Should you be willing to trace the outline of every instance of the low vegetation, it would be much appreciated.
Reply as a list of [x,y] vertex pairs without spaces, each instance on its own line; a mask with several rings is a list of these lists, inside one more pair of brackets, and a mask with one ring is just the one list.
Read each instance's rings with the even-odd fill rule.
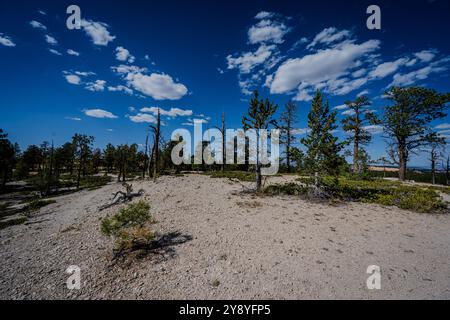
[[0,221],[0,230],[10,226],[19,225],[24,223],[28,220],[27,219],[26,217],[21,217],[19,218],[11,219]]
[[[359,201],[369,203],[376,203],[388,206],[396,206],[400,208],[423,213],[441,213],[447,211],[447,206],[441,199],[438,193],[434,189],[422,186],[411,186],[403,185],[399,182],[395,182],[381,179],[367,180],[353,180],[341,177],[336,184],[334,179],[330,177],[325,177],[322,182],[323,188],[329,196],[329,200]],[[285,194],[288,195],[299,195],[308,198],[310,191],[314,184],[311,178],[297,178],[298,183],[271,185],[264,190],[264,194],[275,195]]]
[[251,182],[255,180],[255,176],[254,172],[236,171],[219,171],[215,172],[212,172],[210,175],[211,178],[222,178],[237,179],[241,181]]
[[44,200],[38,199],[40,200],[34,200],[29,203],[24,209],[24,211],[29,211],[33,212],[38,210],[41,208],[46,206],[50,204],[56,203],[56,201],[54,200]]
[[150,245],[155,238],[155,234],[150,230],[150,225],[155,223],[150,214],[150,205],[143,200],[129,205],[121,209],[115,214],[102,220],[101,225],[101,232],[105,235],[111,237],[115,240],[115,248],[116,252],[123,252],[141,248]]

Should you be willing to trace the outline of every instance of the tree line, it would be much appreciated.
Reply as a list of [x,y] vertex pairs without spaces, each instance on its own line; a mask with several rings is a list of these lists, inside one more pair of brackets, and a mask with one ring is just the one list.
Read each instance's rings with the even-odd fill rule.
[[[345,155],[351,155],[353,159],[350,169],[353,174],[361,177],[366,173],[368,165],[373,162],[365,149],[372,139],[372,135],[368,128],[371,124],[383,126],[389,158],[378,159],[378,163],[397,165],[399,179],[403,181],[407,179],[407,164],[413,154],[426,150],[429,154],[433,183],[437,164],[442,160],[447,173],[447,184],[449,180],[450,158],[444,154],[446,140],[432,129],[431,123],[446,116],[445,111],[450,100],[450,93],[441,94],[432,89],[417,87],[400,88],[395,86],[386,92],[385,96],[391,103],[385,107],[383,115],[379,116],[370,108],[371,102],[367,96],[361,96],[352,101],[345,101],[348,111],[341,123],[349,138],[340,142],[335,133],[339,125],[336,110],[331,109],[328,102],[319,90],[315,93],[308,116],[308,127],[305,136],[299,140],[304,148],[295,147],[295,125],[297,121],[297,106],[291,101],[286,104],[279,119],[274,119],[278,106],[267,98],[261,98],[257,91],[252,95],[247,113],[242,118],[243,129],[262,129],[279,128],[281,132],[280,142],[284,145],[283,160],[287,172],[302,172],[311,175],[315,187],[319,189],[323,176],[331,176],[336,179],[348,165],[345,160]],[[224,170],[226,166],[230,170],[251,170],[247,161],[245,165],[215,165],[208,167],[204,164],[175,166],[171,160],[171,151],[176,142],[165,142],[161,130],[161,118],[158,112],[156,124],[147,126],[144,150],[140,152],[137,144],[123,144],[115,146],[110,143],[103,149],[93,148],[94,137],[83,134],[75,134],[71,140],[58,147],[48,142],[44,142],[40,145],[30,145],[22,152],[17,143],[10,142],[7,134],[0,128],[0,187],[5,190],[7,181],[31,179],[43,194],[49,194],[60,185],[62,177],[72,179],[78,189],[83,178],[88,176],[116,174],[119,182],[137,176],[155,178],[163,172],[201,169]],[[261,165],[258,158],[254,168],[257,190],[261,190]],[[225,132],[225,118],[223,114],[221,130]],[[347,146],[351,146],[350,150],[343,152]],[[205,148],[209,143],[205,142],[201,147]],[[246,161],[248,158],[248,150],[246,146]]]
[[[292,170],[292,159],[296,163],[297,169],[309,174],[313,177],[315,189],[320,189],[322,177],[327,176],[335,177],[335,182],[346,163],[344,155],[352,155],[353,161],[351,171],[358,176],[365,174],[369,164],[373,163],[364,147],[372,141],[372,135],[369,129],[370,125],[382,125],[384,133],[384,138],[387,143],[389,160],[385,157],[375,162],[398,166],[398,176],[401,181],[407,180],[407,164],[413,154],[426,150],[430,155],[432,178],[432,183],[435,183],[436,165],[441,158],[446,171],[446,183],[450,183],[450,157],[445,155],[444,148],[447,141],[434,130],[431,122],[446,117],[445,111],[450,100],[450,93],[441,94],[432,89],[420,87],[411,87],[405,88],[393,87],[385,93],[385,98],[390,101],[381,117],[370,109],[371,102],[367,96],[361,96],[352,101],[345,102],[348,111],[341,122],[342,128],[349,137],[343,141],[339,141],[335,134],[338,127],[336,110],[331,109],[328,102],[320,90],[315,93],[310,111],[308,115],[308,125],[306,136],[299,141],[305,146],[304,151],[293,146],[293,133],[295,129],[296,114],[297,106],[292,102],[287,103],[281,115],[279,123],[273,118],[278,106],[265,99],[259,99],[257,91],[253,94],[247,114],[243,117],[243,124],[249,128],[261,129],[266,128],[271,124],[281,129],[282,133],[281,141],[285,146],[284,154],[288,173]],[[256,169],[256,188],[260,191],[261,183],[260,170]],[[352,151],[341,153],[347,145],[352,145]]]

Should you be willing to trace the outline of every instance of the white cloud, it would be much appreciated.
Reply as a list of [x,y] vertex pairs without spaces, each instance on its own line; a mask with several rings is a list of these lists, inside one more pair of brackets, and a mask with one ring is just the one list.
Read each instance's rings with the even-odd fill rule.
[[209,120],[207,119],[200,119],[194,118],[196,119],[188,119],[188,121],[181,124],[183,125],[190,126],[194,126],[195,123],[201,124],[205,124],[209,122]]
[[66,120],[79,121],[83,120],[82,119],[78,117],[65,117]]
[[93,72],[88,72],[82,71],[84,72],[78,71],[73,72],[77,75],[82,76],[91,76],[96,74]]
[[39,13],[42,15],[46,15],[47,13],[46,12],[42,10],[38,10],[38,14]]
[[362,97],[360,96],[368,95],[370,93],[369,90],[365,90],[361,91],[361,92],[357,94],[357,97]]
[[68,49],[67,52],[69,55],[78,56],[80,55],[80,53],[71,49]]
[[78,85],[81,83],[81,78],[79,76],[71,74],[68,74],[64,76],[67,82],[71,84]]
[[102,109],[87,109],[83,110],[84,114],[91,117],[98,118],[115,119],[119,118],[117,116],[110,112]]
[[153,116],[149,114],[139,113],[136,115],[132,116],[128,116],[130,120],[136,123],[144,123],[142,122],[149,123],[157,123],[157,119]]
[[328,45],[334,43],[338,41],[341,41],[351,36],[351,32],[347,30],[342,30],[340,31],[334,27],[329,27],[331,28],[326,28],[316,35],[312,42],[307,46],[307,49],[310,49],[314,47],[319,44],[323,44]]
[[[297,90],[299,95],[305,97],[316,89],[321,89],[336,94],[345,94],[360,87],[366,83],[367,79],[362,78],[351,80],[344,77],[353,72],[353,68],[358,67],[363,59],[380,47],[380,41],[376,40],[370,40],[360,44],[356,44],[351,42],[346,42],[332,48],[318,51],[318,52],[298,58],[293,59],[289,59],[282,64],[275,73],[270,89],[272,94],[281,93],[290,93]],[[305,89],[307,93],[303,92]]]
[[265,19],[260,21],[255,25],[252,26],[248,31],[248,36],[250,44],[273,43],[280,44],[284,42],[283,38],[285,34],[291,30],[283,23]]
[[58,44],[57,40],[53,37],[49,35],[45,35],[45,38],[46,42],[50,44],[51,45],[56,45]]
[[81,26],[87,35],[91,38],[92,42],[96,45],[103,46],[107,46],[109,42],[113,41],[116,37],[111,35],[107,28],[110,27],[106,23],[100,22],[96,22],[89,20],[82,19]]
[[444,123],[437,125],[435,128],[435,129],[442,130],[450,129],[450,123]]
[[166,116],[170,117],[185,116],[192,116],[193,112],[192,110],[185,110],[177,108],[172,108],[169,110],[165,110],[161,108],[157,107],[146,107],[139,110],[143,113],[150,113],[154,115],[157,115],[159,109],[160,114]]
[[297,129],[293,129],[291,132],[291,134],[296,135],[303,135],[309,133],[311,130],[308,128],[299,128]]
[[295,97],[294,96],[294,100],[299,101],[311,101],[313,98],[313,96],[305,90],[299,90],[299,91]]
[[87,83],[86,87],[85,87],[86,89],[94,92],[103,91],[104,91],[106,82],[105,80],[96,80],[95,82],[91,82]]
[[364,68],[357,70],[353,72],[352,73],[352,77],[357,78],[361,77],[366,74],[367,70]]
[[7,36],[2,33],[0,33],[0,44],[1,44],[8,47],[15,47],[16,45],[9,36]]
[[429,62],[434,59],[435,55],[436,57],[436,52],[437,51],[429,49],[431,50],[424,50],[420,52],[416,53],[415,52],[415,56],[423,62]]
[[53,49],[48,49],[50,53],[51,52],[53,54],[60,56],[63,54],[57,50]]
[[435,73],[439,73],[448,69],[445,67],[440,67],[436,65],[431,65],[426,67],[410,72],[406,74],[402,74],[398,73],[393,76],[393,82],[388,86],[406,86],[411,85],[418,81],[427,79],[430,74]]
[[367,125],[369,126],[365,126],[362,128],[372,134],[379,134],[383,132],[384,128],[383,126],[379,125]]
[[47,27],[41,23],[37,21],[33,20],[28,23],[34,28],[42,30],[47,30]]
[[122,75],[132,73],[142,73],[147,71],[147,68],[140,67],[136,66],[125,65],[121,64],[123,65],[115,66],[111,67],[112,70],[116,73]]
[[247,74],[251,72],[255,67],[264,63],[272,54],[275,49],[275,45],[265,46],[267,45],[261,45],[256,52],[247,52],[237,57],[233,57],[232,55],[228,55],[227,58],[228,65],[228,69],[239,69],[239,72],[243,74]]
[[255,17],[255,19],[261,19],[272,18],[274,15],[274,13],[265,11],[262,11],[258,13]]
[[385,62],[381,64],[380,64],[373,70],[369,73],[369,77],[372,78],[383,78],[397,71],[401,66],[406,64],[409,60],[410,59],[404,58],[400,58],[395,61],[389,62]]
[[354,111],[350,109],[348,110],[346,110],[341,113],[342,115],[346,115],[351,116],[355,115],[355,111]]
[[121,92],[119,91],[125,92],[125,93],[130,95],[133,94],[133,90],[127,87],[122,85],[117,85],[119,86],[109,86],[108,89],[109,91],[116,92]]
[[344,110],[348,108],[349,107],[345,104],[344,104],[337,106],[332,109],[340,110]]
[[135,61],[135,57],[134,56],[130,54],[129,50],[128,50],[123,47],[120,46],[115,49],[116,55],[116,59],[120,61],[126,61],[130,63],[132,63]]
[[156,100],[176,100],[180,99],[187,94],[188,90],[183,84],[174,82],[171,76],[164,74],[153,73],[149,76],[139,72],[135,73],[130,71],[125,78],[129,86],[138,91],[146,95],[151,97]]

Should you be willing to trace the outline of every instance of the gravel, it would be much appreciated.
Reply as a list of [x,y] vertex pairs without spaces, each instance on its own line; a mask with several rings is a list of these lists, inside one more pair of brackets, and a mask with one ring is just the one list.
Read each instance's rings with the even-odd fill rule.
[[[101,218],[114,213],[120,206],[99,212],[98,207],[109,202],[112,193],[120,189],[120,184],[113,183],[94,191],[83,191],[55,198],[57,202],[43,208],[26,224],[9,227],[0,231],[0,299],[450,299],[450,215],[419,214],[395,208],[369,204],[352,203],[333,205],[307,202],[295,197],[259,197],[242,193],[242,184],[226,179],[212,179],[207,176],[193,174],[182,177],[162,177],[155,183],[151,181],[134,181],[134,190],[145,189],[143,198],[150,203],[152,216],[158,221],[153,227],[159,237],[164,237],[164,246],[156,252],[114,260],[112,240],[102,235],[99,228]],[[381,290],[369,290],[366,285],[367,269],[371,264],[381,267]],[[81,290],[68,290],[66,283],[69,276],[65,271],[72,264],[81,269]],[[293,177],[273,177],[271,182],[292,181]]]

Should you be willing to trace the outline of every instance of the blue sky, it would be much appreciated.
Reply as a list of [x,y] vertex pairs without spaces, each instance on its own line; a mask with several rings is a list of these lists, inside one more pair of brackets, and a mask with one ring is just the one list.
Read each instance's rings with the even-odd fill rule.
[[[315,1],[169,1],[1,1],[0,6],[0,60],[1,76],[0,105],[2,109],[0,125],[22,147],[52,139],[58,144],[68,141],[75,132],[96,136],[95,146],[102,147],[107,143],[144,143],[146,125],[154,121],[154,111],[161,107],[165,125],[162,130],[167,138],[174,129],[184,127],[189,129],[193,119],[203,119],[205,127],[219,125],[222,112],[226,114],[228,128],[239,128],[248,104],[249,92],[256,89],[282,106],[291,98],[299,105],[297,138],[305,131],[311,96],[316,88],[322,89],[333,107],[337,107],[341,120],[344,101],[366,93],[373,102],[372,109],[381,114],[384,104],[383,93],[389,85],[424,85],[445,93],[449,88],[450,44],[447,40],[450,27],[450,3],[442,0],[378,1],[382,14],[382,30],[368,30],[366,25],[368,1]],[[69,30],[66,26],[66,9],[71,3],[81,7],[82,30]],[[373,159],[386,154],[379,127],[371,128],[375,135],[374,141],[368,148]],[[442,134],[450,136],[450,117],[434,124]],[[427,154],[412,158],[411,165],[427,165]],[[341,130],[337,136],[345,137]]]

